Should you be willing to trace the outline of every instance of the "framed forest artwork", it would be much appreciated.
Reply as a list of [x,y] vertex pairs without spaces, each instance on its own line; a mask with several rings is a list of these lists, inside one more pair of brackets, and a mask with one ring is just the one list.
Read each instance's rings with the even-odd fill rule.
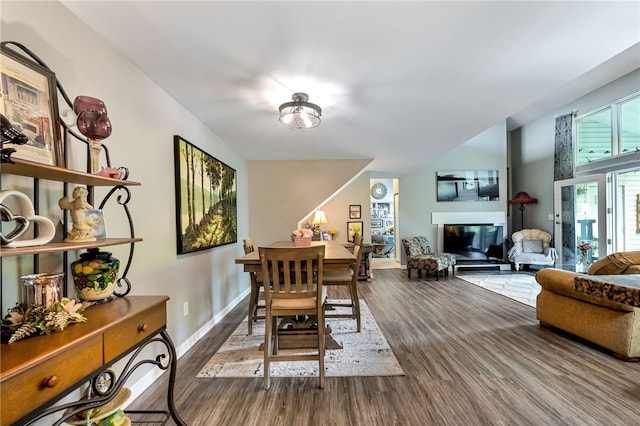
[[181,254],[203,250],[237,242],[237,209],[236,186],[236,170],[197,147],[180,136],[174,135],[174,144],[177,238],[177,253]]

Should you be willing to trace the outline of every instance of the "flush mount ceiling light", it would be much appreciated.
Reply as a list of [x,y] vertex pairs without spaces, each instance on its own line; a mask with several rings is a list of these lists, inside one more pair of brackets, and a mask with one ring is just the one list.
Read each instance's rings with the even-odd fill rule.
[[282,104],[279,108],[280,116],[279,120],[290,129],[303,129],[317,127],[320,123],[321,109],[318,105],[308,102],[309,96],[304,93],[295,93],[291,96],[293,101]]

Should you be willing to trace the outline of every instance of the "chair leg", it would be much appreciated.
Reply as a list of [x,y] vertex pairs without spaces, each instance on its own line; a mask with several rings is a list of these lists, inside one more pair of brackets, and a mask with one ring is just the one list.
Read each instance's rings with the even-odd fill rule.
[[359,300],[357,285],[357,281],[354,283],[352,283],[350,290],[353,305],[352,310],[356,319],[357,325],[357,332],[361,332],[361,318]]
[[273,355],[277,355],[279,351],[279,344],[278,323],[278,319],[277,317],[273,317],[272,328],[271,326],[272,334],[272,338],[273,342],[272,346],[272,350],[271,354]]
[[248,317],[248,322],[247,327],[248,331],[248,335],[252,335],[252,325],[255,320],[254,318],[256,315],[258,301],[259,295],[259,289],[255,281],[255,277],[252,276],[251,279],[250,298],[249,302]]
[[411,268],[407,267],[407,270],[408,278],[411,278]]
[[271,330],[272,324],[269,311],[266,314],[265,326],[264,343],[263,347],[264,359],[263,366],[264,364],[264,389],[268,390],[270,386],[270,364],[271,346],[272,336]]
[[318,341],[319,381],[319,388],[324,390],[325,382],[325,364],[324,360],[325,354],[325,336],[324,334],[325,328],[324,307],[318,314],[318,320],[317,331]]

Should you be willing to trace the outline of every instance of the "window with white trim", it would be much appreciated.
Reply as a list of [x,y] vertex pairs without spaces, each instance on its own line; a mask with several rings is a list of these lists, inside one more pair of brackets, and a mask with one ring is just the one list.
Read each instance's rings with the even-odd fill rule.
[[631,152],[640,151],[640,92],[639,92],[604,107],[576,118],[575,123],[576,149],[576,166],[599,160],[613,157]]

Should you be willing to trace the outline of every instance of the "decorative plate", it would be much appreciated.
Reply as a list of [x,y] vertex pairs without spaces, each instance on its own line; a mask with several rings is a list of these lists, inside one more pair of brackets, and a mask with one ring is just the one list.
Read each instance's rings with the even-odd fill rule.
[[382,199],[386,197],[387,193],[387,186],[382,183],[377,183],[371,186],[371,196],[376,199]]

